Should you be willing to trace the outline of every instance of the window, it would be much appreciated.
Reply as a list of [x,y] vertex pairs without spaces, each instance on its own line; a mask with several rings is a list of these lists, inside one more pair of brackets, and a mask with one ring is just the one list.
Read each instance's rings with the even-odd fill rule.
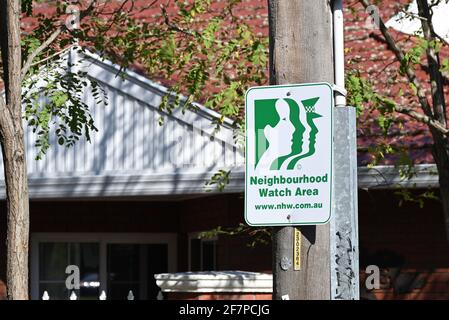
[[67,265],[75,265],[79,267],[80,271],[80,290],[76,290],[76,295],[85,299],[97,299],[100,293],[99,290],[100,285],[99,278],[99,247],[98,243],[71,243],[63,242],[59,243],[53,242],[39,243],[39,291],[43,293],[45,291],[51,293],[52,300],[67,299],[70,293],[66,288],[65,282],[67,275],[65,272]]
[[159,290],[155,283],[154,274],[163,273],[168,271],[167,256],[167,244],[150,244],[146,245],[132,244],[109,244],[107,247],[107,254],[108,296],[112,299],[122,299],[128,295],[129,290],[132,290],[137,300],[140,296],[145,297],[156,298]]
[[67,265],[75,265],[79,267],[80,273],[80,289],[74,291],[80,300],[97,300],[102,290],[106,291],[108,300],[124,300],[132,289],[135,299],[156,299],[159,291],[154,278],[154,274],[168,272],[175,272],[176,258],[176,235],[168,234],[138,235],[118,234],[96,235],[82,234],[78,235],[62,234],[32,235],[31,282],[33,299],[40,299],[44,291],[48,292],[52,300],[68,299],[71,293],[66,287],[65,282],[68,275],[65,272]]
[[217,238],[205,239],[201,239],[198,233],[194,233],[189,236],[189,266],[190,271],[212,271],[217,269],[216,262],[216,248]]

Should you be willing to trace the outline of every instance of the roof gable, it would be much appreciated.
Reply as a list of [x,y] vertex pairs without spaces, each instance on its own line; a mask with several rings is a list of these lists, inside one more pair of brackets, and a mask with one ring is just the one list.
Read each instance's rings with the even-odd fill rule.
[[[220,115],[197,104],[197,111],[176,109],[171,114],[161,111],[158,107],[164,95],[168,92],[167,88],[154,83],[149,80],[130,71],[125,71],[125,77],[118,76],[119,67],[93,54],[78,57],[75,50],[69,50],[61,60],[65,64],[69,59],[79,61],[76,65],[84,70],[106,90],[109,104],[95,104],[94,99],[86,89],[82,100],[89,106],[98,131],[91,134],[91,144],[84,139],[77,142],[74,147],[66,148],[57,144],[55,135],[51,135],[51,146],[42,160],[34,160],[38,149],[34,146],[35,136],[31,130],[26,130],[26,142],[29,178],[31,182],[35,179],[61,179],[85,177],[95,177],[103,182],[118,176],[139,177],[152,181],[157,177],[163,178],[167,185],[160,190],[174,190],[184,174],[190,174],[190,180],[198,178],[195,193],[201,192],[205,182],[219,169],[240,166],[244,161],[243,154],[234,141],[234,133],[231,120],[227,119],[217,132],[211,121]],[[159,125],[158,120],[161,116],[165,118],[164,125]],[[193,188],[192,180],[185,188]],[[30,188],[32,198],[34,189]],[[184,191],[176,189],[178,193]]]

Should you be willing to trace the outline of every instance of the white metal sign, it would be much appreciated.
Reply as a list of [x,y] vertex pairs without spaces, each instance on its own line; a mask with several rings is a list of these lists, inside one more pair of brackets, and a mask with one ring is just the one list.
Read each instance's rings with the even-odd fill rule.
[[284,85],[250,88],[246,94],[246,166],[245,189],[245,217],[247,224],[255,226],[295,225],[322,224],[327,223],[331,216],[332,176],[332,116],[334,103],[332,87],[327,83],[316,83],[312,84]]

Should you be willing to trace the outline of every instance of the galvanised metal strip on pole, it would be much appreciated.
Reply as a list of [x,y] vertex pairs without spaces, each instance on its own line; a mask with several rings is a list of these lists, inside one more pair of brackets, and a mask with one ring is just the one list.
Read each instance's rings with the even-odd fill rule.
[[334,0],[333,6],[334,46],[336,98],[335,96],[336,107],[334,111],[334,159],[333,170],[334,174],[333,181],[333,208],[330,226],[331,288],[331,300],[344,300],[359,299],[359,260],[358,225],[357,178],[356,125],[356,113],[355,108],[346,106],[344,83],[344,39],[343,6],[342,0]]

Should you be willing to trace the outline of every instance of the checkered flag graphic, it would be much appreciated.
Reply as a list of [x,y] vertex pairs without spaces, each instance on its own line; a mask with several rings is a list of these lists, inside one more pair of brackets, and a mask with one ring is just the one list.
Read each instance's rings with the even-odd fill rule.
[[310,113],[315,112],[315,107],[313,106],[305,106],[305,109],[307,113]]

